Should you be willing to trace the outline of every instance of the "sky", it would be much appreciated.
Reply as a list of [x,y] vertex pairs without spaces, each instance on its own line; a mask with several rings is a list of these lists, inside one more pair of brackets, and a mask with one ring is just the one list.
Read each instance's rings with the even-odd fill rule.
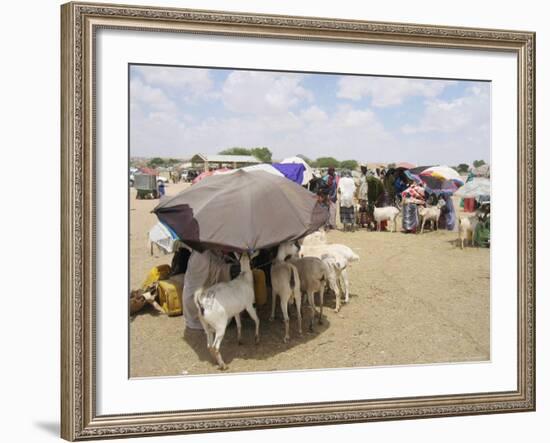
[[341,160],[354,159],[361,162],[392,162],[405,161],[417,164],[442,164],[455,165],[481,159],[490,162],[490,82],[308,73],[130,65],[130,156],[135,157],[162,157],[189,158],[197,153],[214,154],[232,147],[268,147],[278,160],[299,154],[312,158],[331,156]]

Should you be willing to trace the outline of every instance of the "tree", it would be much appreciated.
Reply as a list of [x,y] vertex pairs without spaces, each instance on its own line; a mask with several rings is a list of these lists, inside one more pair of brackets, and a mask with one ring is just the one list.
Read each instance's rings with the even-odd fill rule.
[[460,163],[455,169],[460,173],[467,173],[469,169],[469,165],[468,164]]
[[224,155],[251,155],[251,151],[249,149],[241,147],[233,147],[219,152],[219,154]]
[[480,167],[481,166],[485,165],[485,161],[483,160],[476,160],[473,162],[473,166],[476,168]]
[[317,158],[316,162],[316,166],[320,168],[324,168],[331,167],[337,168],[340,166],[340,162],[336,159],[332,157],[320,157],[322,158]]
[[296,157],[300,158],[306,162],[309,165],[313,167],[315,166],[315,160],[313,160],[302,154],[297,154]]
[[151,168],[156,168],[160,166],[163,166],[165,162],[164,161],[163,159],[159,157],[156,157],[151,159],[147,162],[147,166]]
[[272,152],[266,147],[255,147],[257,148],[252,148],[250,151],[251,154],[260,160],[265,163],[271,163],[272,159]]
[[243,147],[233,147],[222,151],[218,154],[225,155],[242,155],[253,156],[262,162],[271,163],[272,159],[272,152],[266,147],[245,148]]
[[346,169],[353,170],[357,169],[358,166],[358,162],[355,160],[345,160],[340,162],[340,168]]
[[390,163],[387,165],[388,169],[391,169],[396,167],[396,163]]

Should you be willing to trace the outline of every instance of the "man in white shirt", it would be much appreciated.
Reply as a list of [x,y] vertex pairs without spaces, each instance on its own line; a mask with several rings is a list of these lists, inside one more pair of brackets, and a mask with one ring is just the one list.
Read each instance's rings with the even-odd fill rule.
[[344,227],[344,230],[353,228],[355,220],[354,201],[354,196],[356,189],[355,183],[350,173],[346,171],[340,179],[338,185],[338,191],[340,195],[340,220]]

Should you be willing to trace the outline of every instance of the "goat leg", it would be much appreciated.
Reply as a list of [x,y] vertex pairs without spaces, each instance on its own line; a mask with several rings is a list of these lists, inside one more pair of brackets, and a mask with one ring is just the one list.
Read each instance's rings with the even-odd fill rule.
[[[319,324],[322,325],[323,323],[323,307],[325,290],[325,286],[323,286],[319,292]],[[337,298],[340,299],[340,297]]]
[[239,313],[233,318],[235,318],[237,329],[237,341],[238,345],[241,345],[242,343],[241,330],[241,324],[240,313]]
[[260,340],[259,335],[259,326],[260,322],[258,317],[256,311],[252,305],[246,308],[247,311],[251,318],[254,320],[255,324],[255,343],[258,344]]
[[290,339],[289,332],[289,326],[288,305],[288,301],[283,301],[281,298],[281,309],[283,314],[285,329],[284,343],[288,343],[289,339]]
[[216,336],[212,348],[213,355],[214,355],[218,364],[219,369],[222,370],[226,370],[227,366],[223,360],[221,354],[219,350],[224,336],[224,331],[217,330],[216,332]]

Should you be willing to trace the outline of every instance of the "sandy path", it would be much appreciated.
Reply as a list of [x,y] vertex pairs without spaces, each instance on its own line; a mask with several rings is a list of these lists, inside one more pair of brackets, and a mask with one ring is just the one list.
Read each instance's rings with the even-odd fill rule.
[[[243,346],[237,346],[235,325],[229,326],[222,345],[222,352],[230,372],[264,371],[405,364],[489,360],[489,330],[490,308],[489,283],[489,250],[474,248],[460,249],[455,246],[456,233],[443,231],[414,235],[398,233],[360,231],[352,233],[333,231],[328,236],[330,242],[347,244],[362,258],[350,269],[351,299],[338,314],[333,312],[334,298],[329,296],[325,298],[324,324],[316,326],[314,333],[305,333],[303,337],[298,337],[295,314],[291,319],[291,341],[287,344],[282,343],[283,327],[280,317],[274,322],[269,322],[269,303],[259,308],[261,339],[260,345],[253,345],[253,321],[243,315]],[[150,309],[130,320],[130,372],[132,376],[147,376],[214,373],[218,372],[206,350],[204,334],[199,331],[183,332],[183,318],[154,315]],[[138,288],[151,266],[170,262],[171,256],[150,256],[146,244],[148,230],[157,219],[150,211],[158,201],[135,200],[131,198],[131,285]],[[185,183],[167,187],[169,196],[184,188]]]

